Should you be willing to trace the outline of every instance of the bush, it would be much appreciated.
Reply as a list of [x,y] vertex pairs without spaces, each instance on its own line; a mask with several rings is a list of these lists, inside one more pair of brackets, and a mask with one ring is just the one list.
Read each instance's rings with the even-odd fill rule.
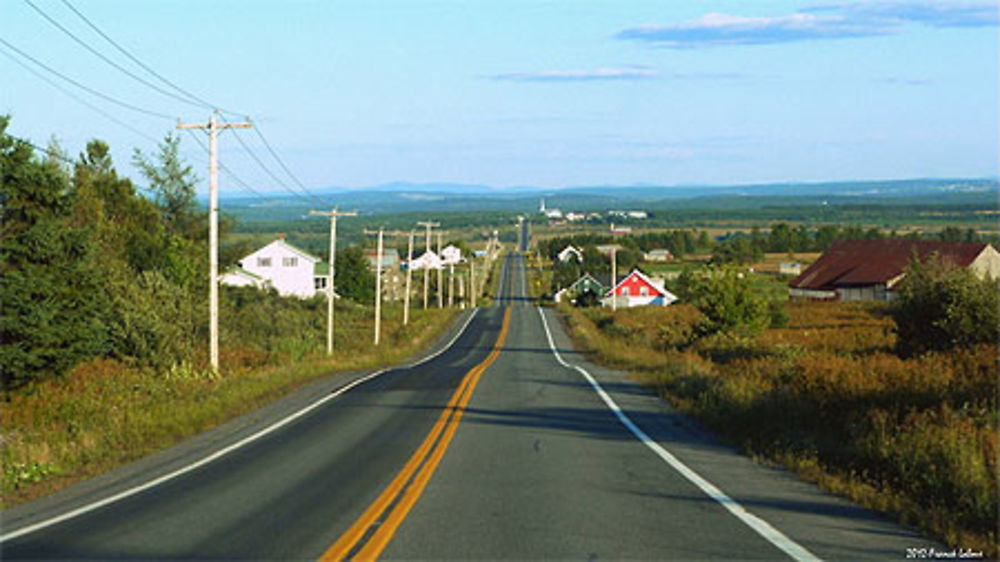
[[767,302],[755,292],[750,282],[734,267],[708,267],[697,271],[686,270],[680,277],[678,281],[680,297],[697,307],[706,317],[699,327],[704,334],[735,331],[745,335],[757,335],[769,326],[770,319]]
[[970,270],[952,265],[933,255],[926,261],[914,259],[907,268],[898,299],[892,311],[897,327],[900,351],[905,354],[914,354],[932,350],[943,350],[974,345],[978,343],[995,343],[998,338],[998,296],[996,280],[978,278]]

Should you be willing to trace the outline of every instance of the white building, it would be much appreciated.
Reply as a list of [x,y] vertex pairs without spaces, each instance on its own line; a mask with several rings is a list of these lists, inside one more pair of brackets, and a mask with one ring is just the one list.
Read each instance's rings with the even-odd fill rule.
[[237,267],[232,268],[219,278],[221,284],[233,286],[251,286],[259,288],[274,288],[280,295],[308,298],[325,291],[326,283],[326,264],[320,259],[288,243],[281,237],[240,260]]
[[429,251],[414,259],[408,265],[408,267],[413,270],[418,270],[426,268],[435,270],[443,268],[442,259],[437,254],[432,251]]
[[559,252],[557,257],[560,263],[568,263],[571,259],[575,259],[579,263],[583,263],[583,255],[582,251],[571,245],[569,245]]
[[444,265],[454,265],[462,262],[461,250],[457,247],[453,245],[449,245],[441,250],[441,263]]

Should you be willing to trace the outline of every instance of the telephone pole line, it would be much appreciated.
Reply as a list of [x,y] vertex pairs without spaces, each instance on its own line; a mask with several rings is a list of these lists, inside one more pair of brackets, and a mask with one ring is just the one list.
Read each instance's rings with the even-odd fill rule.
[[407,267],[405,288],[404,297],[404,309],[403,324],[405,327],[408,323],[409,317],[410,297],[412,277],[412,263],[413,255],[414,233],[412,230],[408,234],[408,244]]
[[374,307],[374,333],[373,340],[375,346],[379,345],[380,337],[381,303],[382,298],[381,293],[382,260],[383,250],[383,241],[384,229],[380,227],[378,231],[362,230],[365,235],[377,235],[376,266],[376,281]]
[[357,216],[357,212],[339,212],[335,206],[331,211],[326,211],[310,210],[309,214],[312,216],[326,216],[330,218],[330,229],[329,262],[327,283],[328,311],[327,342],[327,356],[333,355],[334,335],[334,327],[335,309],[334,305],[335,293],[334,287],[335,275],[336,238],[337,218],[341,216],[349,217]]
[[437,281],[437,294],[438,308],[443,308],[444,285],[443,284],[443,267],[442,244],[442,231],[437,231],[437,253],[440,259],[442,257],[442,267],[438,268]]
[[217,111],[211,115],[207,124],[183,124],[178,122],[177,129],[207,129],[210,137],[209,147],[210,155],[209,169],[210,187],[209,218],[209,274],[210,278],[209,291],[210,317],[210,363],[212,371],[217,374],[219,370],[218,327],[218,239],[218,159],[217,138],[219,129],[242,128],[252,128],[252,123],[217,123]]
[[[426,227],[426,252],[430,254],[431,248],[431,229],[434,227],[440,226],[440,223],[429,221],[418,221],[416,225]],[[423,307],[426,311],[428,307],[429,266],[425,263],[424,270],[423,303]]]

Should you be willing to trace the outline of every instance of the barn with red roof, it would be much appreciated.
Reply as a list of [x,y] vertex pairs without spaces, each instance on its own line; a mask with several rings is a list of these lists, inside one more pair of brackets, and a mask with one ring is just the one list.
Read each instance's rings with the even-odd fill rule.
[[932,254],[958,267],[969,268],[980,277],[990,277],[996,280],[1000,274],[1000,253],[989,244],[906,240],[867,240],[863,241],[838,241],[814,263],[789,284],[789,296],[795,298],[847,301],[893,301],[894,291],[905,276],[905,268],[915,256],[926,261]]

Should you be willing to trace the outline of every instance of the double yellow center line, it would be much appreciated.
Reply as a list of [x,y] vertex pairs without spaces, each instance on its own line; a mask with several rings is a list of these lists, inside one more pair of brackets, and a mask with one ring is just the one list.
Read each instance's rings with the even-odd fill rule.
[[497,341],[487,358],[468,371],[424,441],[395,478],[361,516],[322,556],[320,560],[375,560],[389,542],[409,511],[419,498],[441,460],[458,427],[461,418],[482,374],[499,356],[509,328],[511,309],[507,306]]

